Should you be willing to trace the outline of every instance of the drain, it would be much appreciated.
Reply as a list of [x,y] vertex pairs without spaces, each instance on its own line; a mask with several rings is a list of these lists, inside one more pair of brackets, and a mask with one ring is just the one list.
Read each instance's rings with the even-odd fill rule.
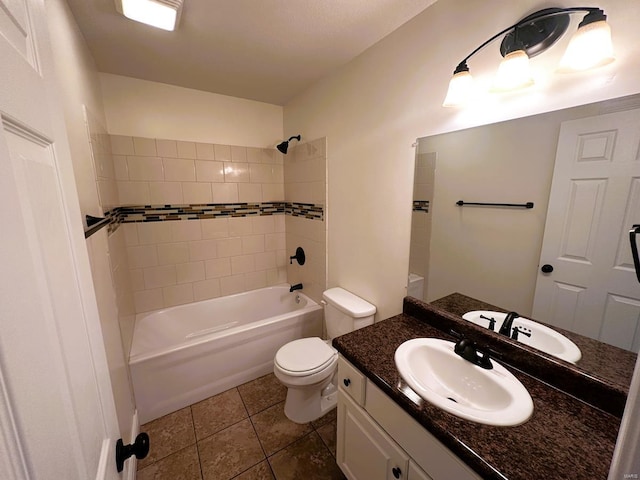
[[449,401],[450,400],[456,403],[458,403],[456,399],[455,401],[455,399],[451,397],[447,397]]

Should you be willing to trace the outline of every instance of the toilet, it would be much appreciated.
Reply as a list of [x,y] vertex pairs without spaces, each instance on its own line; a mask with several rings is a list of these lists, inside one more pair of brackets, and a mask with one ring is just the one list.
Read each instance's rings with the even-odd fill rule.
[[328,340],[326,341],[318,337],[303,338],[287,343],[277,351],[274,361],[274,374],[283,385],[288,389],[284,408],[285,414],[292,421],[298,423],[307,423],[319,418],[336,406],[337,400],[337,389],[335,382],[337,367],[338,353],[331,345],[331,339],[369,325],[373,324],[376,307],[363,299],[339,287],[326,290],[323,294],[324,314]]

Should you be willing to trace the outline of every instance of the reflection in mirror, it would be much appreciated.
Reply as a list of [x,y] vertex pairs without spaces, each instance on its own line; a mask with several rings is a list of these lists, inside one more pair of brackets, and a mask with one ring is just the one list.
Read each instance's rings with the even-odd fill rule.
[[[422,292],[416,289],[408,294],[430,302],[457,292],[507,311],[515,311],[526,317],[634,352],[640,347],[640,284],[623,278],[624,291],[602,296],[581,293],[593,273],[578,273],[578,278],[553,282],[555,290],[544,300],[536,300],[536,284],[556,277],[560,269],[559,259],[573,266],[590,263],[592,255],[610,249],[607,259],[617,274],[634,276],[625,249],[629,250],[628,227],[640,221],[640,164],[638,138],[621,141],[628,132],[611,128],[581,127],[571,140],[562,140],[561,125],[579,125],[585,119],[640,108],[640,95],[621,98],[420,139],[416,153],[415,191],[428,196],[429,212],[413,212],[409,274],[424,278]],[[630,164],[623,178],[602,181],[604,173],[599,171],[577,181],[552,184],[557,155],[568,144],[581,147],[574,157],[590,168],[621,161]],[[560,228],[559,253],[552,258],[545,251],[545,232]],[[614,217],[620,226],[604,229],[613,238],[605,240],[591,236],[592,226]],[[534,204],[534,208],[457,206],[459,200],[471,202]],[[622,205],[607,213],[609,199],[604,194],[623,191]],[[597,365],[592,359],[584,358],[576,364],[594,375],[587,365]],[[434,166],[431,177],[419,173],[424,163]],[[555,273],[542,273],[539,267],[545,264],[554,264]],[[540,315],[554,300],[555,313]],[[598,324],[587,317],[594,312],[599,312]],[[586,297],[582,312],[575,308]],[[614,158],[616,150],[622,152],[624,159]],[[560,226],[550,226],[550,221],[560,219]],[[576,212],[573,216],[565,215],[570,207]],[[428,183],[429,189],[422,188],[420,183]],[[631,116],[640,120],[640,112]]]

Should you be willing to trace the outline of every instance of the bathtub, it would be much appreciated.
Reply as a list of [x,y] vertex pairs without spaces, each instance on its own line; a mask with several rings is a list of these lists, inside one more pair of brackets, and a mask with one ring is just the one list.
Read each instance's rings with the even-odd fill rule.
[[271,287],[136,315],[129,365],[140,423],[144,423],[219,393],[273,371],[273,359],[278,349],[288,342],[299,338],[322,335],[322,307],[299,291],[289,293],[289,285]]

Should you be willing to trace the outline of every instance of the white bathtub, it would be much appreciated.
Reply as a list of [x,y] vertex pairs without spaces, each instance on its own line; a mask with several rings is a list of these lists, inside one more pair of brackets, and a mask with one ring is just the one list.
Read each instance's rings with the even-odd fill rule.
[[289,286],[276,286],[137,315],[135,325],[129,363],[140,423],[144,423],[273,371],[273,361],[276,351],[285,343],[299,338],[322,335],[322,307],[299,291],[289,293]]

